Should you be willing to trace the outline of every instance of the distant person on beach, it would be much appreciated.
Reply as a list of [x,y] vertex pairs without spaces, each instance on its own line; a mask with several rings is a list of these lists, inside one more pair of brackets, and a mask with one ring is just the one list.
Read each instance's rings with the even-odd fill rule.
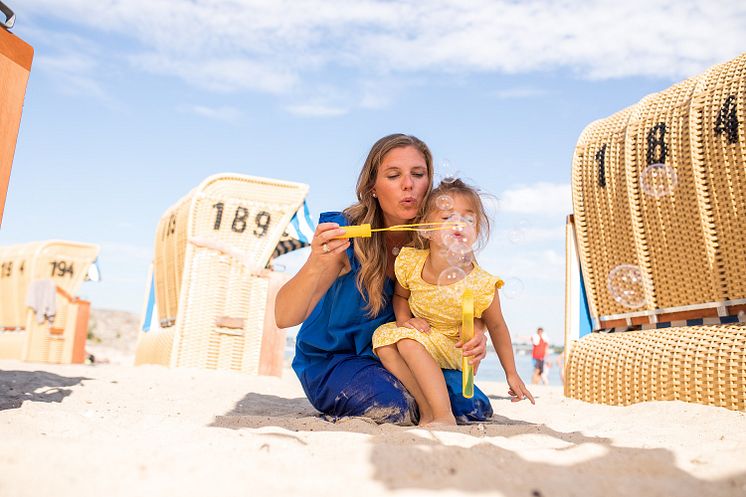
[[[316,409],[334,419],[346,416],[364,416],[379,422],[407,424],[418,421],[418,410],[414,400],[397,378],[384,368],[372,349],[372,333],[381,325],[395,320],[392,302],[395,281],[394,260],[400,249],[413,240],[410,232],[375,232],[370,238],[338,239],[345,234],[338,226],[369,223],[376,229],[410,223],[420,215],[432,187],[433,170],[431,152],[424,142],[410,135],[396,134],[381,138],[371,148],[357,182],[357,201],[342,212],[323,212],[311,243],[311,253],[299,272],[280,289],[276,301],[275,317],[278,327],[288,327],[303,323],[296,338],[296,352],[292,365],[309,400]],[[443,370],[444,380],[448,386],[453,414],[459,420],[484,421],[493,415],[488,397],[476,387],[474,398],[466,399],[461,395],[461,373],[456,370]],[[486,336],[481,328],[473,338],[462,346],[463,353],[477,364],[486,354]]]
[[543,328],[539,327],[536,333],[531,337],[532,351],[534,370],[532,378],[532,384],[538,384],[541,382],[548,385],[548,380],[544,374],[546,353],[549,345],[545,338]]
[[[471,247],[480,237],[487,241],[489,222],[479,192],[459,179],[442,182],[431,194],[426,204],[424,222],[429,223],[449,221],[457,223],[456,230],[437,231],[416,236],[416,246],[402,248],[395,262],[396,279],[393,302],[396,321],[382,325],[373,333],[373,348],[385,367],[399,379],[414,397],[420,409],[420,425],[456,425],[456,420],[452,411],[448,389],[440,369],[461,370],[460,330],[462,317],[462,297],[465,287],[474,291],[474,315],[485,323],[505,372],[510,395],[514,401],[526,398],[535,401],[517,373],[510,334],[502,315],[498,292],[503,282],[480,267],[473,258]],[[456,267],[448,259],[449,247],[456,247],[460,260]],[[453,274],[444,281],[439,281],[439,276]]]

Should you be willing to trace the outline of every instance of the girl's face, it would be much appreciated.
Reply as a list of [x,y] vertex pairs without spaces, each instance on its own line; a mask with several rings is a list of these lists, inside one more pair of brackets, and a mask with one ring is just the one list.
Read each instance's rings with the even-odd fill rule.
[[425,157],[418,149],[412,146],[393,148],[384,156],[378,169],[372,192],[376,195],[383,214],[386,227],[406,223],[415,218],[428,190],[430,184]]
[[446,202],[448,209],[435,209],[428,214],[426,222],[446,222],[461,223],[460,226],[430,233],[430,243],[431,249],[441,249],[446,251],[455,247],[461,250],[471,250],[478,237],[477,214],[472,201],[467,196],[459,194],[450,194],[451,202]]

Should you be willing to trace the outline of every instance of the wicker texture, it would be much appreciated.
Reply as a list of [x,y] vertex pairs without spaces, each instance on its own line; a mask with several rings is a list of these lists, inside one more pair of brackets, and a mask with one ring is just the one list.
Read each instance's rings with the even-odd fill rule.
[[575,219],[579,241],[578,250],[583,272],[587,275],[586,288],[593,313],[623,312],[627,310],[613,299],[607,288],[607,278],[610,271],[623,262],[637,264],[637,254],[632,235],[632,226],[624,160],[625,130],[633,108],[627,108],[603,120],[597,121],[588,126],[581,135],[575,150],[572,182]]
[[[591,313],[597,329],[627,323],[656,322],[640,313],[672,314],[686,310],[688,319],[711,316],[715,307],[729,308],[746,300],[746,193],[746,58],[746,53],[730,62],[714,67],[703,74],[646,97],[633,106],[588,126],[579,138],[573,162],[572,187],[577,246]],[[623,264],[640,269],[640,303],[621,305],[609,287],[610,270]],[[644,179],[654,167],[675,179],[667,191],[651,194]],[[654,185],[665,186],[667,182],[655,180]]]
[[[690,115],[692,160],[702,206],[701,213],[705,222],[708,245],[723,300],[742,298],[746,295],[746,209],[746,123],[746,53],[730,62],[716,67],[707,73],[695,90]],[[738,125],[734,127],[734,118]]]
[[[268,274],[259,275],[270,259],[292,217],[302,204],[308,189],[306,185],[262,178],[237,175],[217,175],[207,179],[164,214],[158,226],[154,265],[157,307],[163,329],[141,334],[136,362],[166,363],[174,367],[197,367],[211,369],[229,369],[258,374],[268,295]],[[241,319],[245,325],[242,329],[217,325],[220,317]],[[154,336],[167,333],[167,338]]]
[[[0,248],[0,261],[6,269],[5,277],[0,279],[0,288],[3,297],[0,301],[0,328],[16,330],[0,331],[0,357],[21,359],[30,361],[59,363],[82,362],[80,355],[81,340],[85,341],[85,335],[81,338],[78,328],[87,324],[88,309],[86,303],[82,303],[73,297],[79,290],[87,274],[89,267],[97,257],[99,250],[98,245],[64,241],[44,241]],[[26,308],[26,297],[29,285],[34,280],[51,279],[62,292],[58,292],[56,300],[56,315],[52,322],[39,323],[33,311]]]
[[617,405],[624,405],[653,400],[678,400],[722,407],[735,410],[746,410],[746,323],[714,326],[698,326],[618,333],[594,333],[573,344],[567,362],[565,390],[566,396],[590,402]]

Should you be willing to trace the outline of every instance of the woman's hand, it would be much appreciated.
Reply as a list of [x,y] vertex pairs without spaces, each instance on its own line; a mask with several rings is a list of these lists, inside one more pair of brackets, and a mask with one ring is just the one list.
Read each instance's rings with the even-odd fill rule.
[[421,318],[416,317],[412,317],[403,323],[401,326],[417,330],[426,334],[430,332],[430,327],[429,323],[425,320]]
[[535,401],[532,395],[528,390],[523,382],[516,372],[506,376],[509,387],[508,393],[511,398],[511,402],[518,402],[527,398],[531,403],[535,405]]
[[338,255],[344,252],[350,245],[349,239],[343,238],[335,238],[345,235],[345,230],[341,229],[337,223],[320,223],[317,227],[311,242],[311,258],[322,263],[328,263],[329,261],[336,260]]
[[486,345],[487,339],[485,335],[485,327],[483,322],[479,319],[475,319],[474,324],[474,337],[465,343],[460,340],[454,345],[458,348],[462,348],[462,355],[471,358],[469,362],[472,366],[474,371],[474,375],[476,375],[481,361],[486,355]]

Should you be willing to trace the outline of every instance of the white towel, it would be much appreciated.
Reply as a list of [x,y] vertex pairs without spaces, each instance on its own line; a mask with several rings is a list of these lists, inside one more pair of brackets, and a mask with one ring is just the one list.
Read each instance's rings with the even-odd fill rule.
[[56,314],[56,286],[53,280],[49,279],[36,280],[31,282],[28,289],[26,302],[27,306],[32,308],[36,314],[38,323],[42,323],[46,320],[53,321]]

